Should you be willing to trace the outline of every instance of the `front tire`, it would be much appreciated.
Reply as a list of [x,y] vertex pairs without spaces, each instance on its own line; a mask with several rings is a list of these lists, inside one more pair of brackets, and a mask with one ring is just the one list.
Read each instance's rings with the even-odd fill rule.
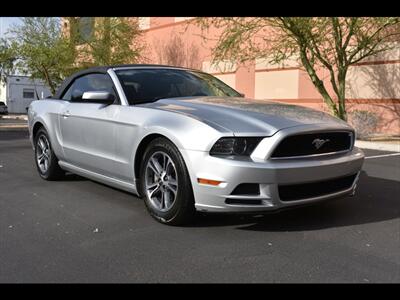
[[34,138],[35,152],[35,161],[38,172],[41,178],[48,180],[57,180],[63,177],[65,173],[58,165],[58,160],[51,146],[50,140],[47,132],[44,128],[40,128]]
[[150,143],[145,152],[140,168],[140,187],[141,193],[144,197],[146,206],[150,214],[158,221],[164,224],[175,225],[182,225],[188,222],[193,218],[195,213],[193,193],[189,175],[183,159],[179,151],[174,144],[165,138],[157,138]]

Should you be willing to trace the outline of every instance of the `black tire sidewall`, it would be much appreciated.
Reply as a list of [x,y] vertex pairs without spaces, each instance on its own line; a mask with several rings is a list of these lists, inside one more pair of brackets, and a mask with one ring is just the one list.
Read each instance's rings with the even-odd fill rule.
[[[162,223],[168,224],[181,223],[178,219],[184,218],[183,214],[188,214],[194,210],[194,205],[192,188],[189,176],[183,159],[177,148],[168,140],[164,138],[157,138],[150,143],[145,152],[140,168],[140,191],[144,199],[147,208],[151,215],[157,220]],[[157,209],[150,203],[145,190],[145,170],[148,160],[154,153],[160,151],[166,153],[173,161],[175,165],[178,179],[178,186],[177,195],[172,207],[167,212],[162,212]]]

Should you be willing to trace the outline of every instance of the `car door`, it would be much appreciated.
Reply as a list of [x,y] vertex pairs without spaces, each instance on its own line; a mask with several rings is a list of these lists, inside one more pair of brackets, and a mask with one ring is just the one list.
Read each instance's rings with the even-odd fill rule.
[[[119,100],[111,79],[108,74],[93,73],[82,76],[75,80],[65,94],[63,99],[68,101],[64,107],[59,117],[62,143],[66,162],[70,163],[78,167],[107,176],[114,176],[115,144],[115,133],[116,135],[115,120],[119,110]],[[113,104],[109,105],[102,103],[97,103],[87,101],[82,99],[83,93],[90,91],[107,91],[114,94],[117,101]]]

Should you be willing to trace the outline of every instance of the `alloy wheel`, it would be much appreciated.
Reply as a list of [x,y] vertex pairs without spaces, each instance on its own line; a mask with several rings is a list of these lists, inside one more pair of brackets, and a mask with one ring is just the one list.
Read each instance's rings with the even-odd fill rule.
[[36,155],[37,163],[42,174],[46,173],[49,167],[50,163],[50,156],[51,154],[49,141],[45,135],[42,135],[38,138],[37,143],[37,148]]
[[174,163],[169,155],[161,151],[159,151],[152,154],[147,163],[145,171],[145,188],[147,196],[151,204],[158,210],[164,212],[169,210],[173,205],[177,197],[178,185],[177,171]]

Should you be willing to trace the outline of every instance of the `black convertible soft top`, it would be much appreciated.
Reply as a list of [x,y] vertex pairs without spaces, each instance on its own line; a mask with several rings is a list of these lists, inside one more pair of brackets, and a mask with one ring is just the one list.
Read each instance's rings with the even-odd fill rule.
[[[63,92],[70,85],[72,81],[81,76],[84,75],[92,73],[99,73],[103,74],[107,73],[108,69],[112,68],[127,67],[148,67],[173,68],[177,68],[185,70],[193,70],[185,68],[167,65],[145,64],[126,64],[124,65],[115,65],[103,66],[91,67],[80,71],[73,74],[64,80],[54,96],[55,97],[53,98],[60,99]],[[198,71],[200,70],[195,70]]]
[[65,79],[61,85],[58,89],[53,98],[60,99],[63,92],[70,84],[74,79],[86,74],[95,73],[100,73],[105,74],[110,67],[106,66],[102,66],[98,67],[93,67],[77,72]]

